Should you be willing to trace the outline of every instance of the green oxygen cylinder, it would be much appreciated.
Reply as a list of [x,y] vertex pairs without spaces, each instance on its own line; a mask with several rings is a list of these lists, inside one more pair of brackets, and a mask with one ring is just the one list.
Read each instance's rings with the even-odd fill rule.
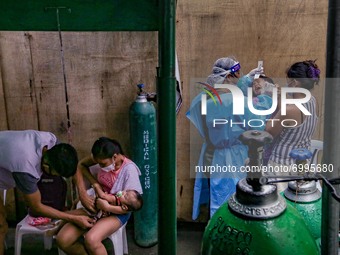
[[132,151],[132,159],[140,169],[141,173],[140,179],[143,190],[143,207],[138,211],[133,213],[134,219],[134,236],[136,244],[142,247],[150,247],[158,243],[158,187],[157,146],[156,123],[156,110],[153,104],[146,99],[148,94],[143,91],[144,84],[138,84],[139,92],[137,97],[130,107],[129,116],[130,136],[130,140]]
[[[296,209],[286,203],[284,198],[278,194],[276,185],[270,184],[263,185],[261,181],[261,171],[247,172],[247,178],[242,179],[237,183],[236,191],[225,204],[220,207],[209,221],[203,236],[202,251],[202,255],[237,255],[241,254],[248,255],[275,255],[319,255],[317,246],[306,225],[303,219]],[[262,131],[246,131],[241,135],[240,139],[243,143],[248,145],[249,168],[254,170],[256,166],[260,167],[262,160],[263,145],[273,140],[269,133]]]
[[[300,180],[289,182],[287,189],[283,193],[286,200],[287,204],[291,204],[300,213],[309,229],[312,235],[316,240],[318,247],[321,248],[321,219],[322,205],[321,192],[317,188],[316,181],[309,181]],[[307,149],[302,148],[298,148],[291,151],[289,155],[294,159],[296,163],[294,166],[296,171],[304,175],[306,170],[311,170],[309,165],[307,161],[309,159],[312,157],[312,153]]]

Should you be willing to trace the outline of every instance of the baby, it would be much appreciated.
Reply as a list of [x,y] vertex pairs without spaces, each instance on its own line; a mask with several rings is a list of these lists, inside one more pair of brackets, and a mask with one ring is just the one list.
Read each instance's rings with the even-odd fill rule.
[[91,213],[79,203],[78,204],[77,209],[75,213],[83,214],[84,212],[97,220],[103,217],[108,216],[112,214],[125,214],[129,212],[137,211],[142,208],[143,204],[143,200],[141,195],[135,190],[130,190],[120,191],[115,194],[109,194],[105,193],[104,200],[103,198],[99,198],[94,189],[92,188],[87,191],[88,195],[95,197],[95,204],[97,209],[97,213]]
[[120,191],[115,194],[109,194],[103,199],[96,197],[96,206],[99,210],[95,217],[99,219],[99,218],[110,215],[110,213],[118,214],[126,213],[128,212],[137,211],[142,208],[143,204],[143,200],[141,195],[135,190],[128,190],[124,191]]

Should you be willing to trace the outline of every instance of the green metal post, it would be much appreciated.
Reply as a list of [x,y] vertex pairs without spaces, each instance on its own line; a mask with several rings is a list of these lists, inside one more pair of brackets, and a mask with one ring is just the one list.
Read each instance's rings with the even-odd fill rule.
[[158,100],[158,127],[159,149],[158,159],[159,173],[159,232],[158,254],[167,255],[172,255],[176,254],[177,225],[176,206],[176,106],[175,102],[176,98],[175,89],[175,24],[176,14],[175,10],[176,4],[175,0],[161,0],[159,3],[159,20],[159,64],[157,90]]
[[[339,129],[340,123],[339,113],[340,107],[340,88],[338,82],[340,78],[340,49],[339,45],[340,41],[340,0],[329,0],[328,15],[327,46],[326,79],[325,93],[324,124],[324,163],[329,165],[331,164],[335,167],[333,172],[324,173],[325,177],[330,179],[339,177],[340,157],[339,159],[340,145],[339,141],[340,137]],[[323,184],[322,201],[322,209],[321,254],[324,255],[338,255],[339,210],[339,203],[333,199],[328,189]]]

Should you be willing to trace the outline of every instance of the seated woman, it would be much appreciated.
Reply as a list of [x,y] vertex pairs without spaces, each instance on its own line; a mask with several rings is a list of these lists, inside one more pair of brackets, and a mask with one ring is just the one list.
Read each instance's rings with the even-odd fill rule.
[[[316,128],[318,119],[317,108],[317,103],[315,98],[311,96],[310,100],[302,105],[311,115],[305,115],[296,105],[292,104],[287,105],[286,110],[286,114],[282,113],[280,107],[277,112],[277,114],[272,118],[280,120],[273,122],[267,122],[266,130],[276,138],[272,153],[269,160],[268,164],[277,171],[266,174],[271,175],[291,175],[291,166],[296,162],[288,155],[292,150],[298,148],[305,148],[310,149],[312,136]],[[306,61],[296,62],[287,70],[287,86],[291,88],[301,88],[307,90],[312,90],[316,84],[318,84],[320,77],[320,71],[314,60],[308,60]],[[300,92],[291,94],[293,99],[303,99],[306,95]],[[279,191],[283,190],[288,185],[281,183],[278,186]],[[285,126],[281,125],[282,121],[285,121]]]
[[[138,168],[131,160],[124,156],[120,145],[117,141],[104,137],[97,140],[94,144],[91,151],[92,155],[86,157],[79,162],[78,167],[78,171],[76,183],[82,197],[89,196],[85,199],[81,200],[85,208],[92,212],[95,212],[95,206],[96,202],[94,198],[88,195],[83,193],[85,189],[81,184],[83,175],[91,184],[98,196],[97,205],[99,209],[110,211],[111,206],[106,200],[110,199],[112,195],[122,190],[135,190],[142,195],[142,189],[139,178],[140,172]],[[105,247],[101,242],[116,231],[127,222],[132,212],[127,212],[121,209],[121,214],[117,211],[109,216],[98,219],[94,226],[90,230],[80,228],[70,223],[65,224],[58,234],[56,239],[58,245],[65,253],[74,255],[81,254],[107,254]],[[99,164],[101,170],[98,174],[97,180],[90,174],[89,167]],[[78,239],[84,234],[84,243]]]

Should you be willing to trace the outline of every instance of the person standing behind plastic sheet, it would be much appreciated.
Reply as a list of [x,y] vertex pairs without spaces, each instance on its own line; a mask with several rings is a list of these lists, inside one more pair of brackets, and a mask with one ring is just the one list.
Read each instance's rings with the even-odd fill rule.
[[[245,177],[245,173],[239,172],[241,166],[244,166],[247,155],[247,147],[240,142],[238,138],[243,132],[250,129],[248,125],[238,124],[230,125],[231,122],[246,123],[249,119],[260,118],[250,112],[247,106],[247,97],[244,98],[244,115],[233,115],[233,101],[232,94],[226,89],[216,89],[223,103],[215,105],[213,98],[207,99],[207,114],[202,116],[201,109],[201,96],[203,92],[195,97],[192,102],[187,115],[205,141],[202,146],[198,164],[199,168],[207,170],[203,167],[217,166],[224,167],[224,171],[228,168],[237,171],[231,172],[216,172],[212,174],[201,171],[196,171],[196,176],[194,188],[193,215],[192,216],[193,220],[197,219],[199,215],[201,205],[210,203],[210,217],[214,214],[217,209],[234,193],[236,184],[239,179]],[[212,71],[207,80],[207,84],[211,86],[215,84],[228,84],[236,86],[236,84],[239,80],[241,75],[240,69],[241,69],[240,63],[233,57],[225,57],[217,60],[214,64]],[[254,69],[247,75],[241,78],[252,81],[255,74],[258,69]],[[214,125],[214,119],[225,119],[229,124],[221,125]]]
[[[316,108],[317,103],[315,98],[312,95],[308,102],[302,104],[308,111],[312,115],[306,115],[295,105],[291,104],[287,105],[286,111],[286,115],[282,114],[279,103],[277,114],[272,119],[279,119],[279,121],[272,122],[267,122],[266,131],[272,134],[276,141],[273,146],[273,150],[268,163],[271,166],[280,171],[276,172],[266,173],[268,175],[290,175],[294,174],[291,170],[291,166],[296,162],[288,155],[292,150],[298,148],[305,148],[310,149],[312,136],[316,128],[318,119],[317,106]],[[315,85],[319,83],[320,76],[320,71],[314,60],[306,60],[308,61],[296,62],[287,70],[287,86],[294,88],[303,88],[311,91]],[[304,93],[292,93],[292,99],[299,99],[307,97]],[[278,186],[279,191],[284,190],[288,185],[284,183],[280,183]],[[285,128],[280,124],[285,119]]]

